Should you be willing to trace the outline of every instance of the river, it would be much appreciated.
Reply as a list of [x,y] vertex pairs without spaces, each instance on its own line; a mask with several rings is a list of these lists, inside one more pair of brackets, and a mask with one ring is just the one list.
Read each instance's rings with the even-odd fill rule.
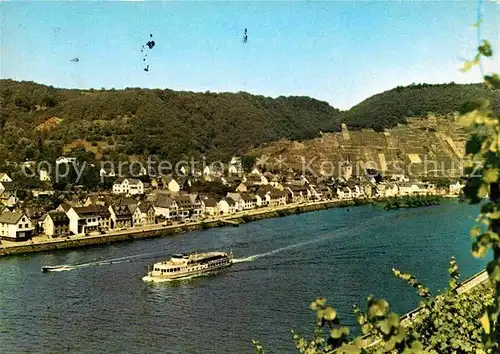
[[[369,294],[386,298],[397,313],[403,314],[417,306],[418,298],[410,287],[392,275],[393,266],[410,272],[434,291],[445,286],[448,278],[447,268],[449,256],[455,255],[464,279],[481,270],[486,261],[471,258],[469,231],[479,208],[455,202],[448,202],[442,205],[424,208],[386,211],[376,206],[367,206],[333,209],[253,222],[239,227],[225,227],[167,237],[133,241],[89,248],[0,258],[0,349],[6,353],[30,352],[183,353],[252,353],[251,339],[260,340],[268,353],[292,352],[294,347],[290,332],[292,328],[307,334],[312,332],[314,316],[308,305],[318,296],[326,296],[346,324],[353,326],[352,304],[364,305]],[[218,274],[174,283],[146,284],[141,279],[148,265],[166,258],[173,253],[215,249],[232,250],[239,262]],[[41,265],[80,265],[69,271],[41,273]]]

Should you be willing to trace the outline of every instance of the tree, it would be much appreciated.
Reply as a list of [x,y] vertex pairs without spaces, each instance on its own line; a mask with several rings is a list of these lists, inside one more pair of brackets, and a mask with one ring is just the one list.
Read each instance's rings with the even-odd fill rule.
[[242,167],[245,172],[250,172],[255,165],[256,159],[256,157],[255,156],[247,155],[243,155],[241,158]]

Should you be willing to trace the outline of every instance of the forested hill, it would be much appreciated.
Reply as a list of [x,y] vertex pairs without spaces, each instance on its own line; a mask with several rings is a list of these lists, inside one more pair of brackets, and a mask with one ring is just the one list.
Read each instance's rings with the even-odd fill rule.
[[344,113],[343,119],[351,128],[372,128],[378,131],[393,127],[399,123],[405,123],[407,117],[425,117],[429,113],[442,115],[459,111],[466,102],[480,98],[485,98],[491,101],[496,115],[500,117],[500,92],[487,89],[482,84],[472,84],[466,85],[452,83],[435,85],[425,84],[412,85],[404,87],[397,87],[393,89],[373,96],[363,101]]
[[491,98],[496,114],[500,115],[500,93],[488,90],[479,85],[444,84],[440,85],[414,85],[396,88],[373,96],[350,109],[342,112],[326,103],[307,97],[280,97],[276,99],[244,93],[209,93],[180,92],[170,90],[130,88],[123,90],[72,90],[55,88],[30,82],[19,82],[11,80],[0,80],[0,163],[6,160],[21,161],[28,159],[45,159],[52,160],[75,147],[82,145],[99,158],[122,160],[131,155],[145,156],[152,154],[174,161],[187,157],[204,155],[210,160],[226,160],[234,154],[243,154],[253,147],[281,139],[301,140],[316,137],[320,131],[326,132],[339,131],[341,120],[352,128],[372,128],[379,130],[390,128],[412,116],[425,116],[429,113],[444,114],[457,111],[469,100],[480,97]]
[[308,139],[316,136],[321,131],[339,130],[339,111],[328,104],[308,97],[280,97],[275,99],[243,93],[208,93],[179,92],[170,90],[129,88],[124,90],[76,90],[60,89],[29,82],[20,82],[9,80],[1,80],[0,147],[0,160],[22,161],[26,159],[54,158],[80,140],[98,156],[121,159],[126,155],[144,155],[155,154],[175,162],[183,157],[204,155],[211,159],[228,159],[234,154],[240,154],[255,146],[281,139]]

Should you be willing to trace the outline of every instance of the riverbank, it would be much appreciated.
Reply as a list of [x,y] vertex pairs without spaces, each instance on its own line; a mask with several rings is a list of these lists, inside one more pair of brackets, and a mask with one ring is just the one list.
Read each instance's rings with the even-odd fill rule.
[[229,225],[236,225],[269,218],[281,217],[296,214],[327,209],[337,207],[344,207],[369,203],[372,201],[366,200],[357,201],[351,200],[338,201],[334,200],[314,202],[299,204],[289,204],[278,207],[266,208],[261,208],[239,212],[223,218],[216,218],[184,224],[166,226],[159,224],[151,225],[138,228],[133,228],[101,235],[89,235],[91,236],[77,235],[71,236],[64,238],[50,238],[46,236],[35,236],[32,240],[20,242],[9,242],[3,241],[0,247],[0,256],[4,256],[28,253],[50,251],[62,249],[81,248],[131,240],[165,236],[217,227],[221,227]]
[[[384,202],[386,200],[378,199],[340,200],[331,200],[303,203],[288,204],[277,207],[267,207],[238,212],[223,218],[215,218],[189,223],[167,226],[160,224],[150,225],[138,228],[133,228],[100,235],[76,235],[63,238],[50,238],[43,235],[34,237],[30,240],[21,242],[15,242],[3,241],[0,245],[0,256],[5,256],[29,253],[88,247],[112,243],[147,238],[167,236],[193,231],[203,230],[211,228],[239,224],[271,218],[281,217],[308,212],[316,211],[339,207],[346,207]],[[445,198],[457,196],[442,196]]]
[[394,210],[402,208],[415,208],[431,206],[435,205],[439,205],[441,201],[441,196],[433,195],[420,195],[416,196],[400,196],[388,198],[388,199],[385,203],[384,209],[389,210]]

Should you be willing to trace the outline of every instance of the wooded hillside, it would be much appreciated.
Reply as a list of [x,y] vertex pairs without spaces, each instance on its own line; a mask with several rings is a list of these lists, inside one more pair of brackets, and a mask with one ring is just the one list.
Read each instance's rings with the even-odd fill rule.
[[209,93],[179,92],[171,90],[130,88],[123,90],[92,90],[61,89],[29,82],[19,82],[11,80],[0,80],[0,161],[23,161],[27,159],[52,159],[81,145],[98,158],[122,160],[132,155],[145,156],[152,154],[173,161],[188,157],[206,156],[210,160],[227,160],[234,154],[243,154],[252,148],[281,139],[302,140],[316,137],[320,131],[327,132],[340,131],[340,122],[346,122],[350,128],[373,128],[379,131],[405,122],[407,117],[424,116],[428,113],[445,114],[460,110],[466,101],[475,97],[487,97],[491,99],[496,113],[500,115],[500,93],[488,90],[479,85],[460,85],[456,84],[430,85],[425,84],[400,87],[375,95],[346,111],[341,111],[332,107],[327,103],[307,97],[279,97],[275,99],[246,93]]

